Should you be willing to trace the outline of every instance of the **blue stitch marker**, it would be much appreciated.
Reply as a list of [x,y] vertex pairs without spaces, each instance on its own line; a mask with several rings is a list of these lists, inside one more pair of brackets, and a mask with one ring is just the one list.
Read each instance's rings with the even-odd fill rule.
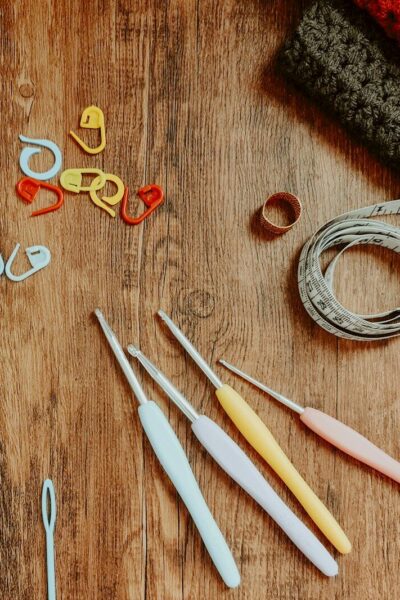
[[[12,266],[20,247],[20,243],[17,243],[12,253],[5,266],[5,274],[11,281],[19,282],[24,280],[45,267],[50,263],[51,257],[51,253],[47,247],[39,245],[28,247],[25,251],[32,268],[25,272],[19,275],[15,275],[11,271]],[[0,265],[0,273],[1,271],[1,263]]]
[[[47,573],[48,595],[48,600],[56,600],[56,589],[55,566],[54,539],[54,532],[56,517],[56,500],[54,487],[52,480],[46,479],[43,485],[42,494],[42,516],[46,534]],[[50,516],[48,510],[48,498],[50,502]]]
[[[20,142],[37,145],[43,147],[41,148],[37,148],[27,147],[22,150],[19,161],[20,167],[24,174],[37,180],[44,181],[51,179],[58,173],[62,165],[62,155],[60,149],[54,142],[43,139],[32,139],[22,135],[19,135]],[[31,170],[28,163],[32,156],[41,152],[43,148],[47,148],[54,156],[54,164],[49,170],[41,173]]]

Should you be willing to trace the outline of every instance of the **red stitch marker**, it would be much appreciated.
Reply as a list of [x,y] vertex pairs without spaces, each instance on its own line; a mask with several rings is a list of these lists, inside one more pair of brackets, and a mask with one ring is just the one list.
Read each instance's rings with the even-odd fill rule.
[[148,208],[138,217],[134,218],[126,214],[129,191],[128,187],[125,188],[125,192],[121,204],[120,214],[123,220],[130,225],[135,225],[140,223],[156,210],[156,208],[164,202],[164,194],[162,189],[158,185],[150,184],[139,189],[138,195]]
[[35,199],[38,193],[41,188],[47,189],[54,192],[57,196],[58,200],[55,204],[33,212],[31,216],[36,216],[48,213],[56,210],[60,208],[64,201],[64,195],[62,190],[58,187],[47,183],[43,181],[39,181],[30,177],[24,177],[17,183],[16,188],[18,194],[22,199],[28,203],[32,203]]

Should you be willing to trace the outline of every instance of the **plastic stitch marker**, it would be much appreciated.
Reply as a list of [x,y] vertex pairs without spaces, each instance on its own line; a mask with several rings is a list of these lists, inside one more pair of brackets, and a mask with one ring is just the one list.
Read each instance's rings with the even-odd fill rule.
[[33,202],[41,188],[43,188],[54,192],[57,196],[57,201],[55,204],[33,212],[31,216],[36,216],[48,213],[56,210],[62,206],[64,199],[63,191],[59,187],[43,182],[34,179],[29,177],[25,177],[18,182],[16,188],[19,195],[23,200],[29,203]]
[[34,148],[28,147],[23,149],[20,155],[19,164],[20,162],[20,167],[24,174],[35,179],[42,181],[48,180],[54,177],[59,171],[62,165],[62,158],[61,151],[55,143],[51,141],[43,139],[32,139],[22,135],[19,136],[20,141],[24,143],[33,144],[46,148],[52,152],[54,156],[54,164],[48,171],[41,173],[32,171],[28,164],[29,160],[32,156],[41,152],[43,148]]
[[[42,492],[42,517],[46,535],[47,574],[48,600],[56,600],[56,588],[55,565],[54,538],[54,533],[57,509],[56,508],[56,500],[54,487],[52,480],[46,479],[43,485]],[[50,502],[50,516],[48,509],[48,499]]]
[[294,411],[298,413],[302,422],[321,437],[344,452],[383,473],[400,484],[400,463],[388,455],[363,436],[338,420],[318,410],[309,407],[305,408],[273,390],[237,368],[223,360],[219,360],[221,364],[247,381],[251,383]]
[[346,554],[351,551],[351,543],[333,516],[300,475],[283,451],[265,424],[239,394],[228,385],[223,383],[182,332],[163,311],[159,310],[158,313],[171,332],[216,388],[216,395],[221,405],[242,434],[253,447],[275,471],[290,489],[319,528],[331,542],[341,553]]
[[213,421],[204,415],[199,415],[192,405],[155,365],[138,349],[130,344],[127,351],[133,356],[138,359],[150,375],[192,423],[191,427],[193,432],[203,446],[226,473],[244,489],[276,522],[305,556],[323,573],[328,576],[335,576],[339,572],[337,563],[315,536],[297,517],[281,499],[267,482],[249,458],[233,440]]
[[141,423],[151,445],[162,466],[190,513],[208,551],[210,556],[226,585],[232,588],[237,587],[240,582],[240,575],[233,557],[227,544],[205,501],[192,471],[186,455],[175,433],[164,414],[155,402],[149,401],[132,368],[116,336],[108,324],[100,310],[96,308],[95,313],[106,338],[130,386],[140,405],[138,410]]
[[4,261],[1,254],[0,255],[0,277],[3,274],[5,266],[4,263]]
[[120,213],[123,220],[130,225],[135,225],[140,223],[145,219],[161,205],[164,201],[164,194],[162,189],[158,186],[154,184],[150,184],[139,189],[138,194],[139,196],[148,208],[138,218],[131,217],[127,215],[127,207],[129,191],[127,187],[122,200]]
[[26,248],[26,254],[30,263],[32,268],[26,272],[20,275],[14,275],[11,271],[11,267],[20,247],[20,243],[17,243],[12,253],[5,266],[5,272],[8,278],[13,281],[19,282],[24,280],[38,271],[46,267],[50,262],[51,258],[51,254],[48,248],[44,246],[39,246],[39,245]]
[[80,127],[90,129],[100,129],[101,137],[100,145],[94,148],[90,147],[71,130],[69,133],[78,144],[89,154],[98,154],[105,148],[106,144],[105,124],[104,115],[101,109],[95,106],[89,106],[83,111],[80,123]]
[[[115,211],[106,204],[114,206],[120,202],[124,195],[124,185],[121,179],[117,176],[113,174],[105,174],[106,181],[110,181],[114,183],[117,187],[116,193],[112,196],[107,197],[103,195],[101,199],[97,196],[96,190],[90,190],[90,197],[93,202],[98,206],[110,214],[111,217],[115,217],[116,215]],[[98,178],[93,180],[93,184],[97,186],[98,180],[97,182]]]
[[[105,184],[106,180],[106,176],[100,169],[94,168],[74,168],[63,171],[60,177],[60,182],[63,188],[74,193],[85,192],[93,190],[100,190]],[[82,186],[83,174],[94,174],[98,177],[95,177],[90,186]]]

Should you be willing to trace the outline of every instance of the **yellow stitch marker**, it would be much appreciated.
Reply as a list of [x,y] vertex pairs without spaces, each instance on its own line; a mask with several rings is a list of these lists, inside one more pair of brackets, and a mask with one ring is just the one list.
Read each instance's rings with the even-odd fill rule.
[[162,310],[157,312],[171,332],[181,344],[216,388],[217,398],[228,415],[245,438],[276,472],[290,489],[319,528],[340,553],[347,554],[351,549],[351,543],[333,516],[300,475],[282,450],[269,430],[263,422],[239,394],[228,385],[223,383],[180,330]]
[[104,150],[106,143],[105,124],[104,115],[101,109],[95,106],[89,106],[83,111],[80,123],[80,127],[90,129],[100,129],[101,137],[100,145],[94,148],[90,147],[71,130],[69,133],[78,144],[89,154],[97,154]]
[[[94,189],[90,190],[90,197],[94,204],[95,204],[110,214],[111,218],[116,216],[116,212],[107,205],[115,206],[117,204],[122,200],[124,194],[125,188],[124,184],[121,179],[117,176],[113,174],[105,174],[106,181],[111,181],[117,186],[117,190],[115,194],[108,197],[102,195],[101,200]],[[96,185],[98,177],[92,182]]]
[[[105,186],[106,176],[100,169],[94,168],[81,168],[83,169],[74,168],[72,169],[68,169],[63,172],[60,177],[60,182],[63,188],[69,191],[76,193],[84,191],[98,190]],[[95,174],[96,176],[90,186],[82,186],[82,174]]]

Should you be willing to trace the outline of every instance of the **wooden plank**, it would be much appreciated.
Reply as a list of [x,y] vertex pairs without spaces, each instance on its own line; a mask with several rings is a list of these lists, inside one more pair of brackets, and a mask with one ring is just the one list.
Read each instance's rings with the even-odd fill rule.
[[[247,452],[292,509],[317,531],[292,495],[244,441],[218,405],[210,385],[154,315],[160,307],[170,314],[212,364],[222,356],[298,402],[319,408],[347,422],[394,456],[400,456],[397,391],[398,341],[371,345],[343,342],[315,327],[301,306],[296,283],[297,260],[302,245],[318,226],[344,211],[398,196],[399,178],[373,158],[330,119],[283,80],[274,65],[277,50],[295,26],[305,3],[180,1],[90,2],[83,7],[78,0],[28,3],[17,0],[0,8],[0,44],[3,194],[0,213],[1,253],[7,259],[17,241],[23,248],[39,242],[52,249],[51,266],[20,285],[1,278],[0,332],[2,400],[0,414],[0,592],[4,600],[46,598],[45,547],[40,508],[41,485],[46,476],[54,479],[58,502],[56,537],[58,597],[67,599],[170,600],[216,598],[223,592],[233,600],[342,598],[389,599],[400,584],[397,545],[399,535],[398,486],[322,443],[288,411],[217,366],[218,373],[249,400],[312,487],[337,517],[355,546],[351,555],[339,558],[340,576],[327,581],[303,558],[266,514],[220,470],[192,435],[188,421],[172,406],[143,372],[139,371],[149,396],[159,402],[183,444],[205,496],[236,557],[242,576],[241,588],[227,593],[181,501],[164,475],[140,427],[135,403],[91,312],[100,305],[124,345],[133,341],[164,370],[200,411],[215,419]],[[131,228],[94,207],[87,196],[67,195],[64,207],[54,214],[30,220],[31,209],[15,197],[21,134],[55,140],[63,151],[64,167],[95,166],[119,175],[130,186],[130,211],[142,211],[134,192],[145,183],[158,182],[166,191],[166,203],[145,224]],[[348,307],[373,311],[399,304],[398,257],[362,250],[344,258],[339,266],[337,292]],[[290,233],[270,241],[255,224],[254,214],[266,196],[280,189],[299,194],[304,204],[303,219]],[[80,113],[89,104],[101,106],[107,119],[107,149],[98,157],[85,156],[67,135],[70,128],[78,131]],[[47,166],[45,157],[32,161],[34,169]],[[21,252],[15,268],[25,268]]]

